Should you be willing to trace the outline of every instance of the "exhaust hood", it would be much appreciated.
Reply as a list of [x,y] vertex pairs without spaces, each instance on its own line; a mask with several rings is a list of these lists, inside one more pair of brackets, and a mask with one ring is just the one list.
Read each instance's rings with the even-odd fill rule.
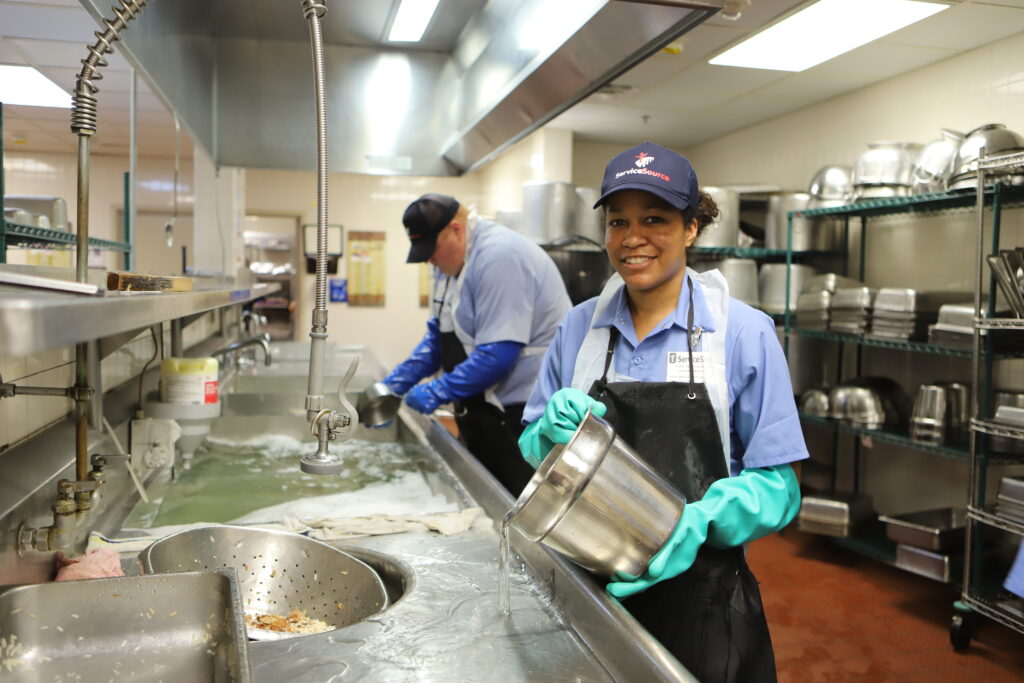
[[[442,0],[421,43],[387,44],[385,34],[399,1],[328,0],[324,28],[328,123],[328,158],[331,171],[378,174],[457,175],[473,170],[719,10],[722,0]],[[211,0],[207,3],[152,0],[123,36],[119,49],[188,128],[194,138],[219,165],[262,168],[311,169],[315,158],[312,65],[308,34],[300,0]],[[109,13],[109,5],[102,0],[80,0],[94,19]]]

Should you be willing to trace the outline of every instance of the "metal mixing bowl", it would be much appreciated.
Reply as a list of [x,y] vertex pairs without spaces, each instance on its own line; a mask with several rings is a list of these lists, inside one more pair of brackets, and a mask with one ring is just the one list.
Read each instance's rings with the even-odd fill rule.
[[[296,608],[336,629],[360,622],[386,608],[389,603],[385,588],[379,576],[364,563],[328,544],[293,533],[223,525],[214,525],[178,532],[155,542],[138,555],[142,571],[148,574],[170,573],[232,567],[237,572],[244,610],[250,615],[273,614],[285,616]],[[248,634],[252,640],[274,640],[301,635],[249,627]]]
[[811,196],[818,199],[847,201],[852,193],[853,189],[852,174],[852,167],[839,165],[829,165],[819,169],[810,182],[808,191]]
[[588,412],[570,442],[553,448],[525,488],[512,510],[511,524],[531,541],[542,542],[591,571],[609,576],[618,571],[635,577],[644,573],[651,558],[667,542],[681,515],[685,501],[679,492],[650,468],[614,431],[608,423]]

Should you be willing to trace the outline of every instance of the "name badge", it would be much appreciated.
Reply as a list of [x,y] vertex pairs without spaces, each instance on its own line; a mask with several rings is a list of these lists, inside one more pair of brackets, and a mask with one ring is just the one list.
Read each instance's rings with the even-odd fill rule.
[[[685,351],[679,352],[667,352],[666,381],[671,382],[690,382],[689,354]],[[695,383],[704,383],[704,352],[694,351],[692,355],[693,359],[693,377]]]

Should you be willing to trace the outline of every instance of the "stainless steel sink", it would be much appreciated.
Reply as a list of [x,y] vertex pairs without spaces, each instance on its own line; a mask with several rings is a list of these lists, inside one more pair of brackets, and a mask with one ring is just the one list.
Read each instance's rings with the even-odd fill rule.
[[12,683],[44,681],[179,681],[225,683],[247,683],[251,678],[241,601],[231,572],[213,571],[147,576],[134,576],[18,586],[0,593],[0,679]]

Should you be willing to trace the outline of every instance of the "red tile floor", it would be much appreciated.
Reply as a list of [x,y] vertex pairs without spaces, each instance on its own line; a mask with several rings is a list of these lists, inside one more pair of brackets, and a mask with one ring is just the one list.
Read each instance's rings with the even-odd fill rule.
[[981,682],[1024,681],[1024,636],[980,616],[978,631],[967,652],[955,653],[949,643],[949,626],[956,594],[952,588],[874,561],[837,546],[825,538],[787,529],[784,533],[760,540],[751,545],[747,559],[759,582],[775,650],[779,679],[782,683],[874,681],[927,682]]

